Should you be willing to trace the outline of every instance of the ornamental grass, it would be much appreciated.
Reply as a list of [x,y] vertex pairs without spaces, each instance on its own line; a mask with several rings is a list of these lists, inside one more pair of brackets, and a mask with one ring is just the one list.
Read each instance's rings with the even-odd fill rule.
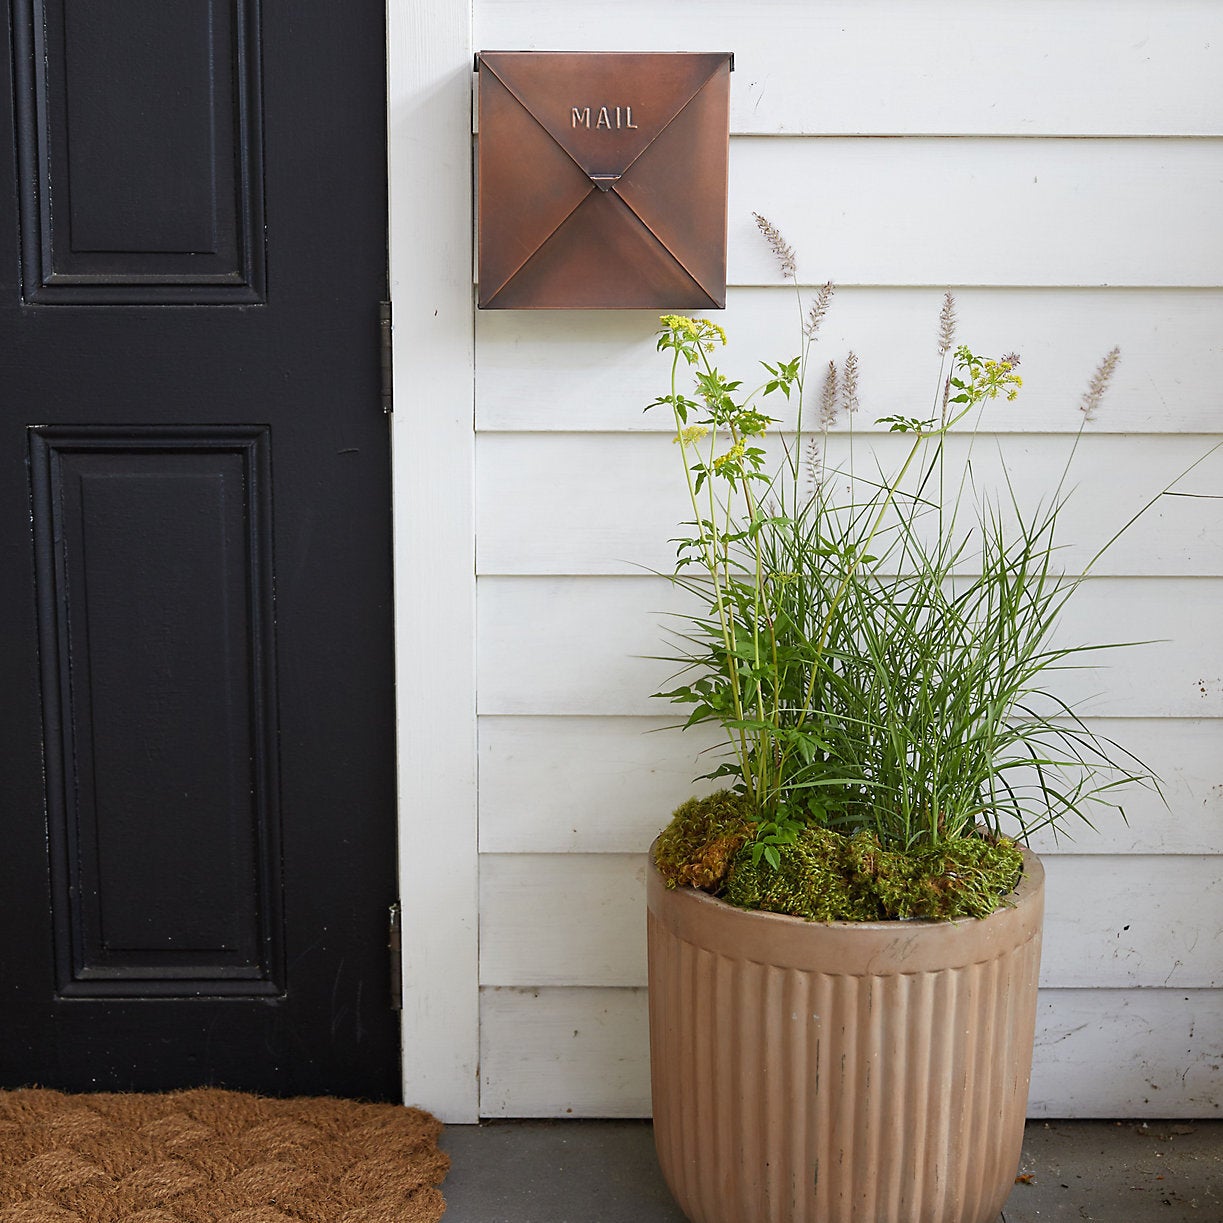
[[[1033,504],[1010,482],[986,488],[975,478],[973,451],[987,411],[1020,395],[1019,356],[984,357],[956,339],[956,302],[948,291],[936,325],[938,371],[926,410],[875,422],[903,439],[901,457],[890,467],[854,426],[859,404],[857,357],[816,364],[812,355],[834,294],[828,283],[808,307],[798,288],[795,255],[775,226],[756,218],[800,300],[799,355],[765,362],[755,387],[727,376],[715,364],[726,333],[710,320],[664,315],[657,349],[670,357],[670,389],[649,406],[670,413],[691,514],[678,541],[673,581],[689,598],[671,633],[679,669],[662,697],[687,709],[684,727],[713,723],[725,732],[724,748],[710,773],[726,792],[681,808],[679,824],[665,840],[668,881],[695,883],[741,904],[819,918],[954,917],[987,913],[1016,882],[1019,858],[1013,842],[1050,825],[1060,830],[1105,806],[1122,811],[1121,797],[1130,786],[1158,786],[1150,770],[1119,744],[1099,735],[1059,693],[1059,673],[1092,665],[1099,651],[1130,643],[1062,644],[1054,637],[1059,618],[1103,554],[1170,486],[1118,527],[1078,573],[1062,569],[1059,529],[1080,434],[1099,407],[1121,356],[1116,348],[1102,360],[1082,400],[1080,423],[1054,494]],[[953,432],[968,434],[967,459],[953,464],[946,445]],[[836,460],[829,456],[835,429],[849,435]],[[795,424],[783,430],[771,404],[785,405]],[[676,854],[687,837],[693,857]]]

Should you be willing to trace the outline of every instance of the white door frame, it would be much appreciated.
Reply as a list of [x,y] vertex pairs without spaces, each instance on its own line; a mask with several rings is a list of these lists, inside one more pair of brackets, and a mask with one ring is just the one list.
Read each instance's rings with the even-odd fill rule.
[[393,305],[394,410],[392,428],[400,887],[403,917],[403,1069],[405,1102],[429,1109],[446,1122],[474,1122],[479,1114],[479,1029],[474,477],[474,306],[472,268],[471,112],[472,78],[472,0],[388,0],[388,144],[390,289]]

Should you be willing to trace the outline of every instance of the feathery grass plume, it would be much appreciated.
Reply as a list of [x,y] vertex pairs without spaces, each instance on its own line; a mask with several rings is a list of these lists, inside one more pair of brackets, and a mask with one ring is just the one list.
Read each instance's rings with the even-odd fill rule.
[[939,318],[939,356],[945,356],[953,347],[955,336],[956,321],[954,296],[949,289],[945,293],[944,299]]
[[821,488],[823,483],[824,469],[820,445],[816,437],[812,436],[808,441],[803,463],[803,469],[805,490],[810,498]]
[[839,407],[838,384],[838,371],[834,361],[829,361],[821,389],[819,416],[821,427],[827,429],[833,425],[837,416]]
[[814,340],[827,313],[834,291],[834,284],[830,281],[824,284],[819,291],[810,309],[807,320],[803,330],[807,339]]
[[843,366],[841,396],[843,405],[847,413],[854,413],[859,409],[858,388],[858,379],[859,367],[857,355],[851,350],[847,355]]
[[1115,346],[1102,360],[1082,398],[1080,409],[1088,421],[1092,420],[1119,362],[1120,348]]
[[782,276],[788,279],[796,277],[796,256],[793,248],[787,244],[777,228],[763,216],[753,212],[753,216],[762,234],[768,243],[770,248],[778,260]]

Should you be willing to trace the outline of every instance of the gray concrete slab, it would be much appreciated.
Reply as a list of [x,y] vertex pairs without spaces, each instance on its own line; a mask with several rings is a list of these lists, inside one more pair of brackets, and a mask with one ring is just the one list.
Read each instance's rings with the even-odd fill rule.
[[1005,1223],[1043,1223],[1066,1220],[1097,1220],[1101,1223],[1223,1223],[1223,1122],[1030,1122],[1026,1130],[1019,1180],[1004,1209]]
[[[444,1223],[685,1223],[658,1171],[648,1121],[518,1121],[447,1127],[440,1145],[452,1155],[452,1169],[443,1189],[448,1205]],[[1018,1180],[998,1223],[1059,1223],[1064,1220],[1106,1223],[1223,1223],[1223,1122],[1071,1122],[1029,1122]]]

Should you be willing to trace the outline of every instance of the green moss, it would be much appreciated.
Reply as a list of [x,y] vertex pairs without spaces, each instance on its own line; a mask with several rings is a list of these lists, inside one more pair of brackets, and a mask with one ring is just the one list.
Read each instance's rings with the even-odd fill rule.
[[754,838],[755,829],[749,818],[752,808],[745,798],[724,790],[707,797],[689,799],[676,810],[670,823],[660,835],[654,860],[668,888],[688,885],[712,892],[717,892],[734,859],[743,846]]
[[872,833],[862,831],[848,837],[826,829],[804,828],[793,845],[779,847],[782,862],[776,871],[763,861],[753,865],[750,845],[745,845],[736,855],[722,893],[724,899],[740,907],[794,915],[817,921],[916,918],[949,920],[969,916],[982,917],[993,911],[1019,880],[1023,861],[1017,846],[1005,838],[995,843],[976,837],[950,838],[936,848],[909,853],[884,850]]
[[738,907],[794,915],[817,921],[862,921],[913,918],[949,920],[969,916],[982,917],[993,911],[1018,882],[1023,862],[1016,843],[1004,838],[996,842],[975,836],[946,838],[938,847],[906,852],[883,849],[873,832],[860,831],[851,836],[815,826],[802,829],[794,844],[778,846],[781,866],[775,870],[763,859],[753,864],[752,846],[757,828],[751,805],[741,796],[724,790],[707,797],[690,799],[679,807],[658,840],[655,861],[667,887],[692,886],[714,893]]

